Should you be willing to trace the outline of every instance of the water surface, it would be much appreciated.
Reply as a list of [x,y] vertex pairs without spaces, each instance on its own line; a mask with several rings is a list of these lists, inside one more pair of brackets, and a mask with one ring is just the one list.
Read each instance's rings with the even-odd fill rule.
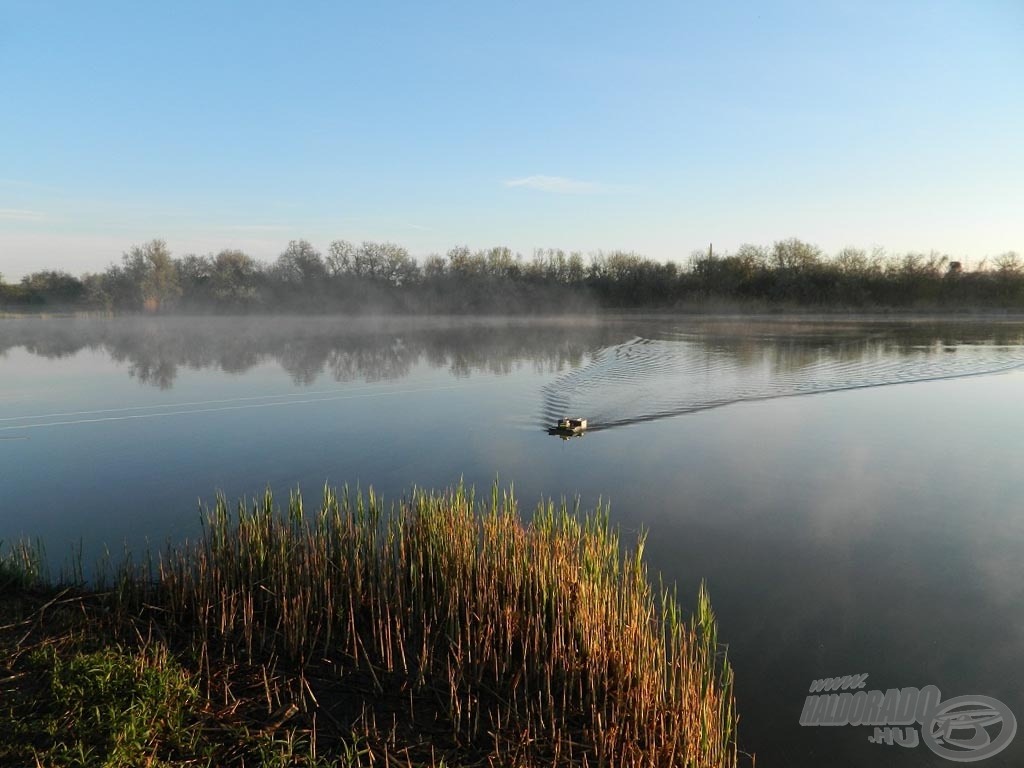
[[[236,319],[0,320],[0,538],[39,537],[56,563],[79,542],[87,555],[197,535],[199,501],[294,488],[316,498],[324,483],[369,486],[393,499],[417,485],[512,483],[527,508],[543,496],[580,496],[584,505],[610,498],[614,520],[629,531],[647,530],[650,561],[691,605],[700,579],[707,580],[736,671],[743,747],[758,754],[758,766],[948,765],[926,749],[868,744],[871,728],[801,728],[798,720],[809,683],[814,678],[868,672],[868,688],[937,685],[945,698],[963,694],[993,695],[1024,719],[1024,527],[1021,510],[1024,493],[1024,326],[1015,323],[683,320],[551,321]],[[594,429],[584,437],[565,441],[546,435],[545,426],[561,415],[588,416]],[[982,766],[1024,765],[1024,736]]]

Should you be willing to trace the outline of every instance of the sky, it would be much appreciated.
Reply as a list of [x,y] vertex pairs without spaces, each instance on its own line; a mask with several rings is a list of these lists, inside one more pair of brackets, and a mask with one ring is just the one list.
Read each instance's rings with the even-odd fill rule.
[[340,2],[63,2],[0,0],[0,271],[7,281],[46,267],[78,273],[103,269],[134,244],[160,237],[177,256],[235,247],[270,261],[293,239],[306,238],[324,251],[333,239],[394,241],[419,258],[463,243],[474,248],[503,244],[528,255],[535,248],[632,250],[657,259],[685,260],[693,250],[800,237],[833,252],[847,245],[942,252],[970,262],[1024,247],[1024,8],[1023,0],[734,2]]

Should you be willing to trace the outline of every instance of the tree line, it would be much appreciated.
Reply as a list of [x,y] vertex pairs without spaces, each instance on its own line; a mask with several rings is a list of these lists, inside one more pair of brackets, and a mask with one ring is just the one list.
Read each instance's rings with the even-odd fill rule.
[[1010,251],[967,271],[960,262],[938,252],[890,254],[881,249],[846,248],[830,256],[814,245],[797,239],[780,240],[769,246],[743,245],[734,252],[696,251],[685,263],[656,261],[632,252],[614,251],[588,254],[543,248],[526,258],[504,246],[474,251],[462,245],[417,262],[404,247],[392,243],[332,241],[325,255],[306,240],[292,240],[276,260],[267,264],[233,248],[215,254],[174,257],[163,240],[158,239],[133,247],[105,271],[75,276],[61,270],[41,270],[8,285],[0,275],[0,308],[18,311],[92,310],[129,313],[370,312],[491,313],[562,312],[598,309],[667,309],[683,311],[721,308],[918,309],[996,308],[1024,309],[1024,259]]

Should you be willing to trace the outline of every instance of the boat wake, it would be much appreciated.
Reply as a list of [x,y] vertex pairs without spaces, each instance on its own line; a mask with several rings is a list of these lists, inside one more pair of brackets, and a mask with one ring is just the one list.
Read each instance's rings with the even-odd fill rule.
[[1024,366],[1024,346],[983,344],[905,346],[888,340],[864,339],[833,344],[816,344],[798,339],[707,339],[703,338],[651,339],[638,337],[621,344],[606,347],[595,353],[588,363],[559,377],[543,389],[541,420],[547,426],[568,414],[590,418],[590,432],[665,418],[743,402],[1004,372]]

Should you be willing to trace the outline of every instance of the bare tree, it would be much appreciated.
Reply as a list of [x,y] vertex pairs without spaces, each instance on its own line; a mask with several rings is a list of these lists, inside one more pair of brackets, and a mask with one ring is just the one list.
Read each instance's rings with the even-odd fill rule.
[[154,239],[140,246],[134,246],[122,256],[123,274],[128,289],[136,298],[136,308],[142,308],[148,311],[159,311],[169,308],[182,294],[177,267],[165,242],[160,239]]
[[311,286],[324,278],[327,274],[327,267],[320,253],[306,240],[293,240],[275,262],[274,271],[276,275],[282,282],[295,285]]

